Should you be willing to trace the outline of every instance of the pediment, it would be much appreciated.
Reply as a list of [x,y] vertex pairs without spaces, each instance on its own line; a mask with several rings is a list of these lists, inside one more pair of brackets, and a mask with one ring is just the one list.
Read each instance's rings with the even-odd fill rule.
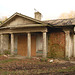
[[5,21],[1,26],[2,27],[9,27],[16,26],[20,25],[18,26],[22,25],[20,26],[25,25],[26,25],[30,24],[28,25],[32,24],[30,25],[35,24],[42,24],[42,21],[37,20],[33,18],[23,15],[19,13],[16,13],[14,14]]
[[16,17],[6,24],[5,26],[7,27],[11,26],[9,27],[14,26],[21,26],[19,25],[23,26],[22,25],[35,24],[39,24],[31,20],[17,16],[18,17]]

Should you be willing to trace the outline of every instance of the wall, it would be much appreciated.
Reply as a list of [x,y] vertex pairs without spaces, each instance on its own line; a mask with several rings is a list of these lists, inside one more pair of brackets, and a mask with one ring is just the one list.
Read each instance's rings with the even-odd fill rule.
[[16,55],[17,53],[17,48],[18,36],[17,34],[13,34],[15,35],[14,38],[15,36],[14,40],[15,46],[14,51]]
[[43,50],[43,38],[42,33],[38,33],[36,39],[36,51],[41,50]]
[[18,25],[31,24],[36,24],[36,22],[29,20],[18,16],[14,18],[8,23],[5,25],[8,26]]
[[65,36],[64,32],[58,31],[54,32],[52,32],[48,34],[48,57],[57,58],[64,58],[65,56]]
[[[3,33],[3,40],[2,38],[3,43],[2,44],[1,42],[1,34],[0,37],[0,51],[3,50],[4,51],[5,50],[9,50],[9,35],[6,34],[5,36]],[[2,45],[2,49],[1,47],[1,43]]]

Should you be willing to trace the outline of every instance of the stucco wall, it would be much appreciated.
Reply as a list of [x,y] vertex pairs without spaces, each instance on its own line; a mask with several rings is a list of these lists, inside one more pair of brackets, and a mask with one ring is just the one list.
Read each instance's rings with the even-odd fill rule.
[[36,39],[36,51],[41,50],[43,50],[43,38],[42,33],[38,33]]
[[4,50],[8,50],[8,46],[9,40],[9,35],[4,35],[3,37],[4,41],[3,39],[4,43],[4,48],[3,46]]
[[18,25],[31,24],[36,24],[36,22],[30,20],[20,17],[17,16],[15,19],[13,19],[8,23],[5,25],[8,26]]
[[17,36],[15,33],[14,38],[15,36],[14,41],[15,45],[14,43],[15,47],[14,45],[15,49],[14,47],[14,53],[17,54],[17,46],[18,38],[18,34]]

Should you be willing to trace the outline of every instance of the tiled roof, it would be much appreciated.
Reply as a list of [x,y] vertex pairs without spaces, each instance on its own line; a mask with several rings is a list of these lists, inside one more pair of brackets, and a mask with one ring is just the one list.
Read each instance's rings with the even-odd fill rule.
[[52,24],[54,26],[66,26],[75,25],[75,18],[70,18],[72,19],[61,19],[51,20],[43,21],[46,23]]

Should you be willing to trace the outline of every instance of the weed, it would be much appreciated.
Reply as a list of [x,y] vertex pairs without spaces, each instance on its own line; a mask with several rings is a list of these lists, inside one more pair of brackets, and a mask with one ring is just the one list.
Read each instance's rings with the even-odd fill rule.
[[43,62],[47,62],[48,60],[48,58],[41,58],[40,61]]
[[63,59],[67,61],[71,60],[67,57],[63,58]]
[[58,72],[71,72],[75,71],[75,66],[71,66],[73,67],[69,67],[66,69],[58,69],[57,73]]
[[10,54],[10,51],[9,50],[5,50],[2,52],[6,55]]
[[6,60],[1,60],[0,63],[6,63],[11,62],[19,59],[4,59]]

